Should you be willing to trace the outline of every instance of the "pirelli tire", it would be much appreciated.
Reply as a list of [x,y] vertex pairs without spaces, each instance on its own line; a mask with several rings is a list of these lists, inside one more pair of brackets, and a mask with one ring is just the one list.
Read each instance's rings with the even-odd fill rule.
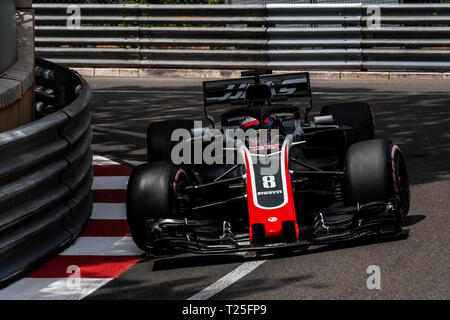
[[183,169],[168,162],[161,161],[161,162],[148,163],[140,165],[134,169],[129,179],[126,196],[126,207],[127,219],[132,238],[138,247],[145,251],[149,251],[149,248],[152,244],[148,238],[147,225],[146,221],[150,219],[156,220],[166,218],[174,218],[178,216],[179,204],[175,195],[177,191],[184,187],[189,183],[189,179]]
[[375,121],[372,109],[370,105],[364,102],[350,102],[346,103],[338,103],[324,106],[321,110],[321,115],[332,115],[335,124],[342,126],[344,125],[354,128],[356,133],[352,143],[364,140],[373,139],[376,137],[375,130]]
[[405,159],[399,147],[389,140],[383,139],[373,139],[355,143],[348,148],[345,160],[344,187],[344,199],[347,205],[353,205],[375,201],[386,201],[393,198],[398,199],[398,216],[399,222],[404,223],[410,208],[410,184]]
[[189,130],[193,128],[194,124],[193,120],[165,120],[167,121],[162,121],[150,123],[147,130],[147,154],[149,162],[162,161],[171,161],[171,137],[174,130],[178,129],[182,129]]

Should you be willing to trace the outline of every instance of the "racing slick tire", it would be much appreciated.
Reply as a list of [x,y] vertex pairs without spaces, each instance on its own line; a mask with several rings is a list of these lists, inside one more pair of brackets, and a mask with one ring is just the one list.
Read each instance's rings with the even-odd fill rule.
[[351,102],[347,103],[340,103],[324,106],[321,110],[321,115],[332,115],[335,125],[344,125],[352,127],[356,130],[355,142],[371,139],[375,139],[375,123],[372,109],[369,104],[362,102]]
[[184,129],[189,130],[193,128],[194,126],[193,120],[168,120],[156,122],[149,124],[147,132],[147,156],[149,162],[162,161],[170,161],[171,157],[170,143],[171,139],[172,132],[177,129]]
[[399,147],[388,140],[384,139],[373,139],[356,143],[350,146],[347,151],[345,161],[344,186],[344,198],[347,205],[353,205],[376,201],[384,201],[394,198],[398,199],[398,217],[400,222],[404,223],[410,207],[410,186],[405,159]]
[[147,244],[146,221],[150,219],[157,219],[168,218],[177,216],[177,202],[174,194],[181,188],[187,185],[189,180],[186,174],[183,170],[176,166],[167,162],[155,162],[140,165],[133,170],[128,182],[126,197],[126,205],[127,219],[132,238],[138,247],[144,251],[148,251]]

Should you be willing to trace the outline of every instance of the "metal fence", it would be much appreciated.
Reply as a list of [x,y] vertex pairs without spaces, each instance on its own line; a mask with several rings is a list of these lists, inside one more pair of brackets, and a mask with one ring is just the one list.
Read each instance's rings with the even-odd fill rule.
[[338,4],[352,3],[375,4],[396,4],[402,2],[398,0],[228,0],[228,4],[264,4],[275,3],[279,4],[281,3],[288,4],[286,3],[295,4],[317,4],[321,3]]
[[[67,24],[67,4],[33,4],[36,14],[36,55],[70,66],[114,67],[247,69],[252,68],[288,69],[393,70],[444,70],[450,68],[450,4],[385,4],[375,5],[356,3],[342,4],[280,4],[232,5],[81,5],[81,25],[79,29],[68,29]],[[380,13],[380,20],[373,16],[376,12]]]
[[49,62],[36,59],[36,84],[42,91],[36,95],[37,102],[42,102],[42,92],[46,93],[45,103],[51,103],[61,109],[27,125],[0,134],[0,216],[0,286],[32,267],[43,258],[73,240],[79,232],[91,213],[92,203],[91,186],[93,178],[92,171],[92,155],[90,145],[92,134],[90,126],[90,111],[88,105],[91,90],[85,80],[73,72]]

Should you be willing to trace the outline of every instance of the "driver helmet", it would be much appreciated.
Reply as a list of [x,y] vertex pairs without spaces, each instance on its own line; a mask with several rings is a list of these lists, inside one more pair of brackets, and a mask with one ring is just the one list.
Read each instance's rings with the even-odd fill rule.
[[[242,127],[244,130],[251,129],[257,130],[261,129],[260,122],[260,121],[252,117],[246,116],[244,120],[241,123]],[[265,126],[266,129],[270,129],[274,128],[276,120],[276,118],[274,115],[270,115],[264,120]]]

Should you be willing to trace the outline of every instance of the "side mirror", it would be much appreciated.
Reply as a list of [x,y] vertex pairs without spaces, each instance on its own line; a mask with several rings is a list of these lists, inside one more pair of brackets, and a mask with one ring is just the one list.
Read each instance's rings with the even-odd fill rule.
[[315,116],[313,120],[314,124],[319,125],[330,125],[334,124],[334,120],[332,115],[326,115],[324,116]]

